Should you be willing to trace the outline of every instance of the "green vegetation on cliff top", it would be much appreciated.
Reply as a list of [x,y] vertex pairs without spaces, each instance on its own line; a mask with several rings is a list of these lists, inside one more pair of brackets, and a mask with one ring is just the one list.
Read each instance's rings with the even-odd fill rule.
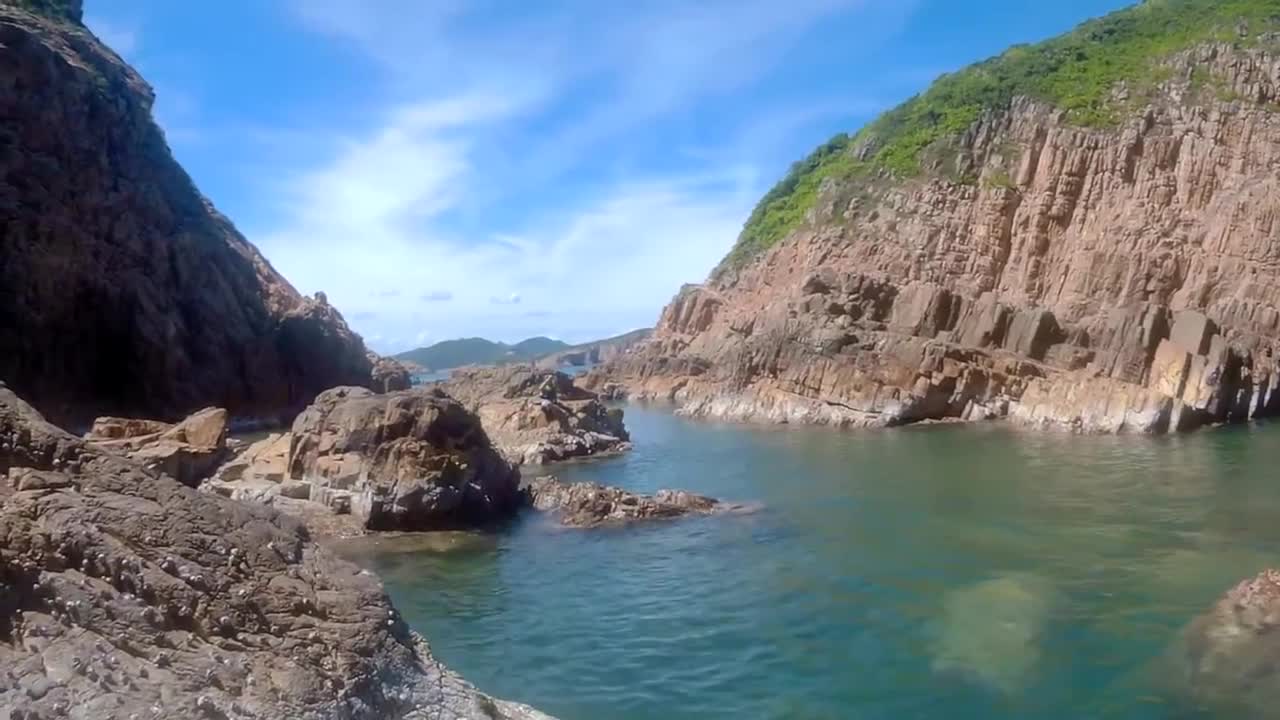
[[1280,25],[1280,0],[1147,0],[1136,6],[1087,22],[1065,35],[1034,45],[1015,46],[999,56],[940,78],[928,90],[885,114],[853,136],[839,134],[792,167],[786,176],[762,198],[745,224],[737,242],[716,272],[738,268],[797,229],[815,204],[824,179],[845,180],[882,171],[904,178],[920,174],[923,150],[939,140],[962,133],[989,109],[1005,107],[1016,96],[1027,96],[1049,102],[1065,110],[1070,121],[1089,127],[1110,127],[1122,120],[1126,108],[1114,101],[1112,90],[1123,81],[1142,88],[1160,76],[1158,64],[1170,55],[1208,41],[1238,39],[1241,26],[1254,36]]

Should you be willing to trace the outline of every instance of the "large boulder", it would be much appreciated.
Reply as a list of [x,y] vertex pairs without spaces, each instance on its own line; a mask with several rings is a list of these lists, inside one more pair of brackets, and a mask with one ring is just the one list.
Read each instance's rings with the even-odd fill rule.
[[208,408],[192,415],[174,426],[157,421],[109,417],[97,418],[85,439],[99,447],[122,453],[146,467],[158,470],[186,485],[194,487],[213,474],[229,455],[227,444],[228,413],[222,408]]
[[490,437],[508,459],[518,464],[539,464],[625,450],[630,447],[621,409],[606,407],[595,394],[578,386],[562,372],[538,370],[530,365],[456,369],[441,387],[478,415]]
[[381,357],[371,354],[372,369],[371,374],[371,388],[377,392],[395,392],[408,389],[413,385],[411,371],[402,363],[390,358]]
[[473,720],[546,718],[532,709],[486,697],[434,660],[424,641],[403,622],[375,577],[333,557],[309,540],[301,525],[276,512],[201,493],[56,429],[9,391],[0,386],[0,717],[93,720],[114,717],[425,720],[447,717]]
[[364,388],[346,387],[323,392],[293,423],[289,465],[289,478],[310,484],[310,500],[333,506],[336,512],[352,512],[370,529],[428,530],[476,526],[505,520],[515,513],[521,504],[518,471],[495,450],[476,416],[435,387],[377,395]]
[[76,21],[79,3],[66,0],[3,0],[0,9],[0,376],[56,423],[79,429],[101,414],[177,420],[196,409],[216,404],[241,417],[290,418],[323,390],[337,385],[369,383],[371,367],[362,341],[323,296],[303,297],[202,195],[175,160],[151,114],[154,94],[145,81]]
[[1195,704],[1218,712],[1216,716],[1260,720],[1280,718],[1280,644],[1275,631],[1280,625],[1280,571],[1268,570],[1255,577],[1244,581],[1229,591],[1207,612],[1192,622],[1184,631],[1178,659],[1183,663],[1176,674],[1186,686],[1176,689],[1189,693]]

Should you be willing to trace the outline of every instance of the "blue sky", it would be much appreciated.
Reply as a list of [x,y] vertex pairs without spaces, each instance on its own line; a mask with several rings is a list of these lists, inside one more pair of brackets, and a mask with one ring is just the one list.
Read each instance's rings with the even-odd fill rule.
[[228,0],[216,3],[178,3],[167,0],[86,0],[86,23],[146,76],[157,91],[156,114],[178,158],[205,192],[303,293],[323,290],[373,348],[387,353],[454,337],[480,335],[509,342],[540,333],[576,342],[652,324],[681,283],[701,281],[730,247],[756,200],[794,161],[837,132],[855,130],[889,107],[925,88],[936,75],[997,53],[1009,44],[1043,39],[1128,3],[1118,0],[693,0]]

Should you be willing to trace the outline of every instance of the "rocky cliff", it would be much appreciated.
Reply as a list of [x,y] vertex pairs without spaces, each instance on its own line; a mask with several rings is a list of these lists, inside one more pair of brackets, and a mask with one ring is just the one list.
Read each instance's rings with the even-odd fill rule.
[[151,116],[153,93],[143,79],[78,23],[81,3],[64,0],[0,0],[0,376],[57,423],[81,425],[102,414],[176,419],[202,406],[220,406],[237,415],[293,414],[324,389],[337,385],[369,383],[370,366],[362,343],[323,297],[303,298],[201,194],[171,156],[164,137]]
[[1158,432],[1274,414],[1280,407],[1276,350],[1280,327],[1280,38],[1275,33],[1280,3],[1173,0],[1136,6],[1040,46],[1019,49],[951,77],[855,136],[837,138],[800,165],[760,204],[733,252],[705,285],[686,287],[664,311],[652,341],[593,376],[589,383],[642,397],[674,398],[690,413],[731,418],[857,426],[902,424],[930,419],[1012,417],[1026,422],[1085,430]]

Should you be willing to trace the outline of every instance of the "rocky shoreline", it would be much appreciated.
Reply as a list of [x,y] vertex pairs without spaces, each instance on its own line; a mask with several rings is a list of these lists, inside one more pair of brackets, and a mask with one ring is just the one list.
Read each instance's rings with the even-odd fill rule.
[[[704,285],[687,286],[668,304],[650,341],[610,361],[586,383],[593,390],[675,401],[693,416],[860,427],[909,424],[923,420],[1009,418],[1019,423],[1085,432],[1174,432],[1280,414],[1280,310],[1273,290],[1280,282],[1272,256],[1270,187],[1280,156],[1280,120],[1260,98],[1280,97],[1280,56],[1267,45],[1208,43],[1164,60],[1168,78],[1152,90],[1149,104],[1128,114],[1114,129],[1079,127],[1059,109],[1027,97],[988,111],[968,131],[939,143],[937,158],[917,178],[861,177],[823,183],[814,207],[799,228],[756,257],[720,268]],[[875,151],[874,138],[847,153]],[[950,163],[962,167],[966,181],[947,173]],[[1205,90],[1210,85],[1234,90],[1230,97]]]
[[0,707],[14,718],[197,717],[311,718],[459,718],[533,720],[547,717],[529,708],[485,696],[434,661],[425,642],[402,622],[374,577],[318,548],[299,524],[278,512],[196,491],[110,451],[97,448],[50,425],[9,390],[0,388],[0,625]]

